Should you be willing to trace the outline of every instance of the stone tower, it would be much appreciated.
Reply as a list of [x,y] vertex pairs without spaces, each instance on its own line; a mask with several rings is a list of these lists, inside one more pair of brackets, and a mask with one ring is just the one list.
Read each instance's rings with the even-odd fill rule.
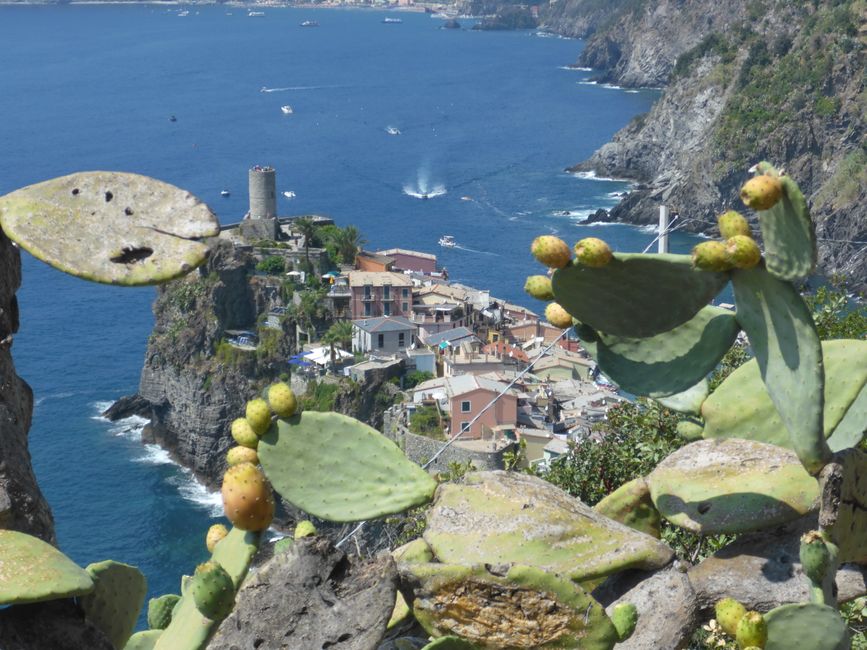
[[274,240],[277,236],[276,172],[273,167],[256,165],[249,170],[249,212],[241,226],[242,235],[247,239],[256,240]]

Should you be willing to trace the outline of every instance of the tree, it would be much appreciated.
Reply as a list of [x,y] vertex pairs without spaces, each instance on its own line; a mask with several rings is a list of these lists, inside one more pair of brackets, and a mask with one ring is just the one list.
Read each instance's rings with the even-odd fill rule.
[[304,217],[296,220],[293,225],[293,229],[302,235],[304,239],[305,258],[306,268],[310,269],[311,267],[309,255],[309,249],[317,231],[317,225],[310,217]]
[[322,337],[321,341],[329,345],[332,367],[336,366],[336,355],[335,344],[341,344],[342,349],[347,349],[351,343],[352,335],[352,323],[349,321],[337,321],[328,329]]
[[277,275],[282,274],[285,270],[285,261],[280,256],[268,256],[256,264],[256,270],[271,275]]
[[363,238],[359,230],[353,225],[349,225],[338,233],[335,239],[335,243],[340,257],[345,264],[354,264],[358,250],[367,242]]

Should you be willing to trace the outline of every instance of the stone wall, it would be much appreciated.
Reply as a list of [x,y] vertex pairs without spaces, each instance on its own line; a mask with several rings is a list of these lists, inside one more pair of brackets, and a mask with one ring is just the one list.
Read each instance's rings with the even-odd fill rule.
[[[494,452],[488,452],[472,450],[462,447],[460,442],[452,444],[434,463],[429,469],[433,471],[447,471],[450,463],[465,463],[470,460],[478,471],[505,469],[504,456],[508,451],[515,451],[515,444],[510,444]],[[415,434],[401,427],[398,434],[398,443],[403,449],[409,459],[421,465],[429,461],[440,449],[446,443],[423,436]]]

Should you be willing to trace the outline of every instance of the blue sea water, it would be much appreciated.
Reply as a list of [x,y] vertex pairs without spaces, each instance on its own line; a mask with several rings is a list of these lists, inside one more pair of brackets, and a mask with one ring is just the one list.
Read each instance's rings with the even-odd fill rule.
[[[585,158],[635,115],[648,110],[657,93],[628,91],[586,83],[592,73],[566,68],[580,53],[581,42],[521,31],[494,33],[438,29],[440,23],[422,14],[401,14],[403,24],[382,24],[383,12],[267,8],[263,17],[251,18],[239,7],[199,6],[183,17],[174,6],[0,6],[0,192],[78,170],[109,169],[145,173],[188,189],[209,203],[225,224],[239,220],[246,208],[246,172],[252,163],[276,166],[279,191],[295,191],[296,199],[280,201],[281,214],[321,213],[361,229],[371,248],[397,246],[437,253],[452,278],[537,310],[542,306],[522,294],[523,277],[537,271],[526,251],[535,235],[554,232],[571,242],[591,234],[605,238],[618,251],[642,250],[654,235],[626,225],[582,226],[580,220],[593,210],[614,205],[627,183],[568,175],[563,168]],[[141,422],[106,423],[97,416],[110,401],[135,391],[152,320],[153,289],[123,289],[88,284],[55,271],[23,254],[24,280],[19,295],[22,329],[13,346],[18,371],[34,388],[36,405],[30,443],[36,475],[53,509],[61,548],[81,565],[110,557],[139,566],[149,578],[151,595],[177,591],[179,577],[205,558],[203,535],[220,511],[217,498],[202,489],[161,450],[140,445]],[[695,239],[675,232],[672,249],[686,251]],[[436,242],[442,234],[453,234],[460,246],[441,250]],[[319,29],[298,27],[306,19],[319,21]],[[279,110],[286,103],[295,109],[289,116]]]

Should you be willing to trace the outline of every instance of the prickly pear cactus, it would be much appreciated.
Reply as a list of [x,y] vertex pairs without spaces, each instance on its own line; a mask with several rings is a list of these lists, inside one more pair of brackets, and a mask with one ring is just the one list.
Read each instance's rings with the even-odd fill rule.
[[123,650],[153,650],[156,646],[156,644],[162,633],[162,630],[148,630],[135,633],[130,637],[125,646],[123,646]]
[[765,615],[767,626],[767,641],[763,650],[790,650],[794,648],[801,648],[812,650],[850,650],[848,627],[837,610],[829,606],[810,603],[788,604],[774,609]]
[[410,461],[394,444],[372,428],[352,418],[334,413],[305,412],[287,420],[279,419],[261,439],[258,452],[263,469],[277,492],[302,510],[327,521],[348,522],[375,518],[401,511],[430,501],[437,484],[424,470]]
[[728,281],[728,274],[694,270],[689,256],[677,255],[651,255],[616,253],[608,264],[601,268],[569,265],[553,273],[552,284],[556,300],[576,319],[605,334],[634,338],[645,338],[666,332],[689,321],[719,293]]
[[447,636],[445,637],[441,637],[433,641],[422,648],[422,650],[478,650],[477,646],[467,641],[455,636]]
[[84,595],[92,591],[94,584],[90,574],[78,566],[64,554],[40,539],[20,532],[8,530],[0,530],[0,606],[5,605],[22,604]]
[[[219,234],[219,223],[208,207],[191,194],[174,186],[140,175],[115,172],[85,172],[57,178],[20,189],[0,198],[0,225],[10,238],[36,257],[66,273],[96,282],[131,286],[162,283],[183,275],[203,263],[208,249],[201,239]],[[58,237],[63,232],[75,232],[74,237]]]
[[144,576],[136,567],[110,560],[89,565],[86,569],[94,581],[94,591],[80,598],[79,602],[87,619],[103,632],[116,648],[122,648],[133,632],[147,592],[147,582]]

